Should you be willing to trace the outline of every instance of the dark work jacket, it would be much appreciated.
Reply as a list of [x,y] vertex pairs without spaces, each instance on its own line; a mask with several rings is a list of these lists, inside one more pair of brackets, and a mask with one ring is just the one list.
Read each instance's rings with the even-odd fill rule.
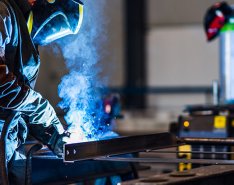
[[[63,127],[58,119],[54,110],[50,103],[37,92],[33,90],[39,70],[40,61],[38,53],[32,41],[28,31],[25,17],[26,13],[18,3],[23,0],[0,0],[0,53],[5,51],[5,55],[1,59],[1,63],[4,63],[5,65],[0,65],[0,134],[2,129],[2,128],[6,121],[13,112],[17,114],[11,121],[11,127],[10,132],[7,138],[7,160],[9,161],[14,153],[15,149],[22,143],[24,142],[29,128],[33,136],[34,136],[45,144],[48,144],[50,136],[45,134],[45,130],[52,125],[60,135],[63,131]],[[6,66],[7,66],[9,72],[7,72]]]

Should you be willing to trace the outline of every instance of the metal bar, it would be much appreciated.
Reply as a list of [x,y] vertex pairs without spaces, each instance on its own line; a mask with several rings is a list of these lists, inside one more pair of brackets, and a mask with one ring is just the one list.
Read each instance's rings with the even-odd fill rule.
[[209,152],[203,151],[205,152],[197,151],[166,151],[150,150],[145,151],[148,153],[148,152],[153,153],[157,153],[161,154],[161,153],[176,154],[183,153],[188,154],[186,153],[191,154],[189,153],[194,154],[225,154],[229,155],[234,154],[234,152]]
[[178,143],[190,144],[207,145],[221,145],[230,146],[234,146],[234,138],[178,138]]
[[64,147],[64,161],[67,162],[71,162],[75,161],[91,159],[103,156],[112,155],[124,154],[129,153],[143,151],[150,149],[156,149],[170,147],[177,144],[177,141],[175,136],[169,133],[158,133],[160,134],[156,134],[137,136],[133,136],[116,138],[114,139],[104,140],[89,142],[70,144],[65,144]]
[[102,157],[98,158],[95,158],[95,160],[107,161],[124,162],[132,162],[149,163],[168,163],[173,164],[184,163],[201,164],[208,164],[225,165],[232,165],[234,164],[234,160],[224,160],[206,159],[186,159],[168,158],[140,158],[122,157]]

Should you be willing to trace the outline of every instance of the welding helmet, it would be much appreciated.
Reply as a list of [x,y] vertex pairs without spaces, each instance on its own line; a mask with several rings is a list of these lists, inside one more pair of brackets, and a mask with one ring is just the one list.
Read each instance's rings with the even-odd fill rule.
[[208,41],[210,41],[217,37],[219,33],[221,28],[228,22],[232,14],[232,8],[225,2],[219,2],[221,3],[217,3],[211,7],[210,7],[206,13],[204,20],[204,25],[207,38]]
[[27,23],[29,32],[34,43],[38,45],[45,45],[55,40],[70,34],[75,34],[79,31],[83,18],[83,3],[79,0],[37,0],[32,7]]

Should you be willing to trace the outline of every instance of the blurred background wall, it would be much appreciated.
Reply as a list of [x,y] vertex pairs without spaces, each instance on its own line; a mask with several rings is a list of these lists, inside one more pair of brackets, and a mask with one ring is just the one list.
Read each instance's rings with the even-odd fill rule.
[[[219,70],[218,39],[210,43],[207,42],[205,36],[203,28],[203,18],[208,7],[214,4],[216,0],[144,0],[146,3],[146,9],[147,15],[145,40],[146,40],[146,58],[144,62],[146,65],[146,84],[148,88],[167,87],[211,87],[213,80],[219,79]],[[118,129],[124,131],[149,132],[166,130],[170,122],[175,121],[186,105],[212,103],[211,96],[205,93],[156,93],[146,94],[146,106],[144,110],[128,109],[124,109],[125,120],[118,122]],[[125,10],[126,0],[106,0],[105,14],[106,18],[107,39],[106,43],[102,46],[104,57],[100,63],[103,67],[102,76],[109,76],[109,86],[121,88],[125,86],[126,70],[126,14]],[[67,73],[61,52],[53,52],[52,48],[57,46],[54,44],[40,48],[41,60],[42,65],[40,70],[40,74],[36,88],[55,106],[59,101],[57,94],[57,87],[62,76]],[[234,4],[234,0],[228,0],[227,3]],[[131,1],[133,7],[135,1]],[[131,70],[135,70],[133,65]]]

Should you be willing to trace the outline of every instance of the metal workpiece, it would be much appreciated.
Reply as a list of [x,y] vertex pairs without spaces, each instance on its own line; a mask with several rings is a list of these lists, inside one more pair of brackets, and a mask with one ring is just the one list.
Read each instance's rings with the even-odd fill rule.
[[179,153],[188,154],[221,154],[230,155],[234,154],[234,152],[217,152],[209,151],[211,152],[207,151],[187,151],[179,150],[181,151],[164,150],[163,151],[159,150],[148,150],[150,151],[146,151],[148,152],[156,154],[181,154]]
[[[116,161],[141,162],[151,162],[168,163],[172,163],[189,162],[182,159],[145,159],[141,158],[136,159],[132,158],[106,158],[106,156],[113,156],[123,154],[127,154],[137,152],[161,152],[156,150],[158,149],[167,148],[175,146],[188,144],[209,145],[213,145],[234,146],[234,138],[179,138],[169,133],[159,133],[157,134],[145,135],[122,137],[112,139],[88,142],[69,144],[64,144],[64,162],[71,162],[92,159]],[[210,164],[234,164],[234,161],[216,160],[199,160],[193,161],[188,161],[193,163]],[[218,154],[233,154],[230,152],[211,152]],[[203,153],[196,151],[192,151],[189,153]],[[102,156],[104,158],[98,158]],[[204,154],[207,152],[203,152]]]
[[92,159],[105,156],[107,156],[125,154],[142,151],[145,151],[151,149],[156,149],[165,148],[169,147],[174,146],[177,144],[177,140],[175,136],[169,133],[160,133],[156,134],[146,135],[135,136],[121,137],[112,139],[96,141],[79,143],[71,144],[65,144],[64,147],[64,162],[71,162]]
[[198,144],[205,145],[219,145],[230,146],[234,146],[234,138],[178,138],[178,143],[185,144],[196,144],[200,145]]
[[124,157],[116,156],[112,157],[103,157],[97,158],[94,160],[105,161],[110,161],[121,162],[125,162],[144,163],[154,163],[173,164],[186,163],[199,164],[204,164],[209,165],[213,164],[218,165],[234,165],[234,160],[228,160],[210,159],[187,159],[169,158],[148,158],[142,157],[144,158],[136,157],[130,157],[132,156],[127,157],[123,156]]

